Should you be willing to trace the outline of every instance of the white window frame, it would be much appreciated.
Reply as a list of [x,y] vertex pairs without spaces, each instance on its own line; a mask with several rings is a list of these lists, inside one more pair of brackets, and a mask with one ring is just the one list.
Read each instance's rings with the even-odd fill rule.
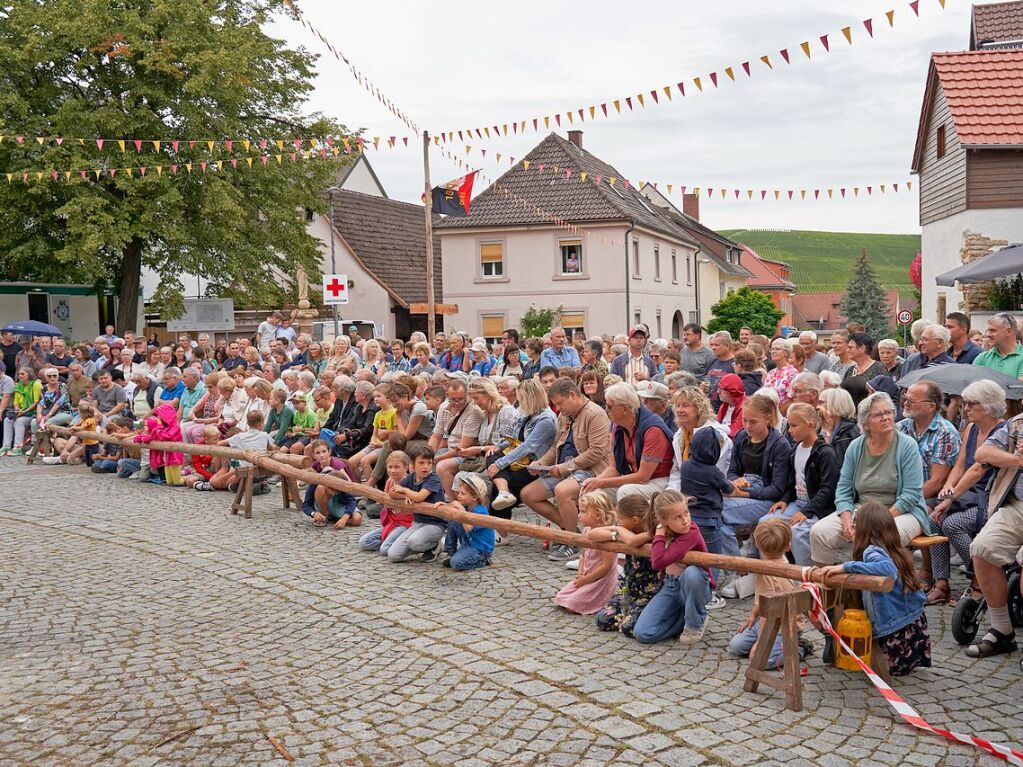
[[654,282],[660,282],[661,280],[660,248],[659,243],[654,243],[653,249],[654,271]]
[[[560,313],[559,320],[561,326],[565,331],[568,338],[568,343],[571,344],[573,335],[576,330],[581,330],[585,332],[588,322],[588,310],[583,306],[578,308],[563,308]],[[564,315],[578,314],[582,316],[583,323],[582,327],[571,325],[566,325],[564,319]]]
[[[589,274],[587,270],[587,264],[586,249],[583,243],[583,237],[571,237],[557,238],[555,247],[554,260],[554,279],[559,280],[568,280],[589,279]],[[579,251],[580,271],[576,273],[564,272],[561,248],[566,244],[575,244],[578,243]]]
[[[508,256],[507,243],[504,238],[486,238],[477,240],[475,248],[475,252],[477,271],[476,282],[505,282],[509,281],[508,270]],[[501,275],[486,275],[484,272],[484,264],[482,260],[482,249],[484,245],[501,245]]]
[[687,278],[686,283],[689,287],[693,284],[692,273],[692,254],[688,253],[686,255],[686,274]]
[[641,279],[640,246],[640,242],[638,238],[632,238],[632,279]]
[[672,283],[676,285],[678,284],[677,255],[677,250],[673,247],[671,250],[671,263],[672,279]]
[[495,311],[480,311],[478,314],[478,321],[479,335],[485,338],[491,347],[494,343],[499,343],[502,336],[500,335],[493,337],[484,336],[484,320],[488,318],[501,317],[501,335],[509,327],[507,323],[507,313]]

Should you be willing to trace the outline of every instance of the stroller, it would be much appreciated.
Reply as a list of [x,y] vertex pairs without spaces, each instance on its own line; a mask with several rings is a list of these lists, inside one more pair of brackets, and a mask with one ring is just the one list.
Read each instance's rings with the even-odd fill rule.
[[[957,602],[952,614],[951,629],[954,637],[960,645],[970,645],[975,639],[984,616],[987,611],[987,599],[974,597],[972,589],[968,588]],[[1008,606],[1013,628],[1023,628],[1023,594],[1021,594],[1021,568],[1016,562],[1006,568],[1008,591]]]

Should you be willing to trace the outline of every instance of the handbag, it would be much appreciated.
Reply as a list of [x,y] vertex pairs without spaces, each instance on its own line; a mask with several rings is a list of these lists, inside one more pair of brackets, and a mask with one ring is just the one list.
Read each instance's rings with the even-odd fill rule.
[[457,470],[460,471],[475,473],[480,473],[484,471],[486,467],[486,456],[480,455],[464,458]]

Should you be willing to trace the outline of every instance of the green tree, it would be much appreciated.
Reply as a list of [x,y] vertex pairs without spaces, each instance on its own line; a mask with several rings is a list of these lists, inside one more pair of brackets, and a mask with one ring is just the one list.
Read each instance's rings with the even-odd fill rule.
[[[346,156],[290,162],[291,142],[279,149],[273,138],[348,135],[343,127],[317,115],[303,116],[300,111],[311,89],[315,57],[304,49],[292,50],[262,31],[277,3],[270,0],[142,0],[130,3],[107,0],[67,0],[51,3],[9,0],[0,5],[0,132],[9,138],[0,144],[0,173],[14,172],[14,183],[0,183],[0,278],[103,284],[118,290],[118,330],[134,326],[143,264],[160,274],[156,301],[172,317],[181,307],[182,276],[195,273],[208,282],[210,295],[227,295],[258,303],[282,299],[300,263],[312,274],[319,272],[319,244],[305,232],[305,210],[326,211],[323,190],[330,186]],[[218,139],[212,151],[203,140],[173,149],[172,140]],[[161,141],[159,150],[149,142],[136,152],[134,138]],[[149,165],[144,178],[123,168]],[[38,144],[33,137],[74,137]],[[20,183],[22,171],[30,171],[30,183]],[[235,139],[230,151],[222,139]],[[107,139],[101,149],[94,139]],[[85,179],[76,171],[89,169]]]
[[709,332],[726,330],[738,339],[739,330],[744,326],[750,327],[754,334],[761,334],[770,337],[776,334],[779,322],[784,316],[784,312],[777,308],[769,296],[762,292],[744,286],[739,289],[731,292],[723,299],[711,307],[712,318],[706,327]]
[[541,337],[551,330],[557,313],[561,311],[563,307],[539,309],[532,303],[519,322],[519,329],[523,339],[531,337]]
[[870,264],[866,249],[862,249],[857,258],[841,304],[841,313],[851,322],[859,322],[865,326],[867,334],[876,341],[888,337],[891,323],[891,308],[888,303],[884,289],[880,285]]

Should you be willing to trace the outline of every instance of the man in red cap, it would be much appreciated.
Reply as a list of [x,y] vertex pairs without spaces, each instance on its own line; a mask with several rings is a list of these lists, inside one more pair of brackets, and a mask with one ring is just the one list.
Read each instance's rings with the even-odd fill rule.
[[613,361],[610,368],[610,373],[619,376],[625,381],[631,384],[651,379],[657,374],[657,367],[651,358],[645,354],[644,350],[647,343],[648,331],[645,325],[638,324],[629,329],[628,340],[629,350],[616,357]]

